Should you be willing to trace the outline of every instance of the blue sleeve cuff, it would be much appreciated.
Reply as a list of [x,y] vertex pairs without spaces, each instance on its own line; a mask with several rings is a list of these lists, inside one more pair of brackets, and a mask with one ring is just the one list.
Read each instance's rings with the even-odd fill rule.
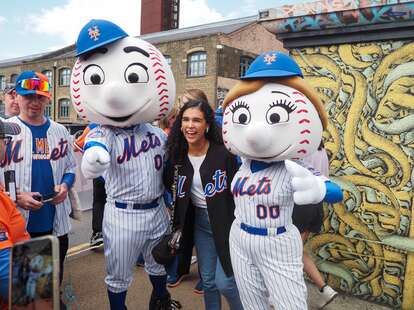
[[89,148],[96,146],[102,147],[103,148],[108,152],[109,152],[106,146],[103,144],[99,142],[94,141],[90,141],[88,142],[87,142],[84,146],[83,150],[85,151]]
[[341,187],[339,186],[335,183],[331,181],[325,181],[326,190],[326,194],[324,198],[324,201],[328,203],[334,203],[339,202],[343,200],[343,195]]
[[75,174],[73,173],[65,173],[62,178],[62,182],[60,183],[65,183],[67,185],[68,189],[71,189],[75,181]]
[[166,205],[168,209],[172,209],[172,205],[173,201],[172,193],[170,191],[166,190],[163,195],[163,198]]

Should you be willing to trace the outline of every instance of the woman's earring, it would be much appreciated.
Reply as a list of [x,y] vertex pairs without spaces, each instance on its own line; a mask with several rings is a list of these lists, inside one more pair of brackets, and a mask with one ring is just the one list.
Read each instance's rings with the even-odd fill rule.
[[206,128],[206,133],[210,132],[209,131],[209,127]]

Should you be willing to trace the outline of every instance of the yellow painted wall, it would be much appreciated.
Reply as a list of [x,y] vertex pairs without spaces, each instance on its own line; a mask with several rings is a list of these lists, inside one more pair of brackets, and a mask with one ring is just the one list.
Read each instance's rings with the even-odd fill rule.
[[412,208],[414,200],[413,190],[414,172],[414,41],[385,41],[368,43],[325,46],[290,50],[292,55],[300,65],[307,80],[318,90],[330,117],[329,127],[324,134],[325,146],[331,155],[330,170],[333,179],[344,188],[344,202],[325,208],[325,216],[322,233],[310,239],[307,246],[316,256],[320,268],[327,273],[330,284],[354,295],[405,309],[414,309],[414,221]]

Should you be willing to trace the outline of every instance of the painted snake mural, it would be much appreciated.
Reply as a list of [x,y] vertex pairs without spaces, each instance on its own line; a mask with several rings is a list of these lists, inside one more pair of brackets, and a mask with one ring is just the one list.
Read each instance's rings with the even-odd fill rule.
[[292,55],[301,67],[308,80],[318,91],[330,116],[329,126],[324,136],[326,148],[330,154],[330,168],[333,179],[344,188],[344,202],[325,209],[325,218],[321,234],[313,237],[307,245],[317,257],[321,270],[327,273],[329,284],[355,295],[395,307],[412,308],[414,302],[414,221],[412,213],[414,172],[414,41],[384,41],[378,42],[325,46],[290,50]]

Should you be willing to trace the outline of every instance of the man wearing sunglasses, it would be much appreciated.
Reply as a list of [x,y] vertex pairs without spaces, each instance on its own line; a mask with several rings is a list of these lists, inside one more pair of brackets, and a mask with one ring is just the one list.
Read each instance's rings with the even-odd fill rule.
[[70,134],[64,126],[51,120],[44,115],[45,107],[49,103],[51,95],[49,82],[46,76],[40,73],[32,71],[24,71],[16,78],[16,87],[17,99],[20,109],[19,115],[7,120],[17,123],[21,128],[21,132],[9,146],[8,151],[9,156],[4,162],[8,169],[15,170],[17,190],[17,204],[25,218],[27,222],[27,229],[32,238],[49,234],[54,234],[59,238],[60,248],[60,280],[62,280],[63,270],[63,263],[68,247],[68,233],[70,229],[69,215],[71,210],[70,200],[66,197],[75,180],[75,162],[73,150],[70,146]]

